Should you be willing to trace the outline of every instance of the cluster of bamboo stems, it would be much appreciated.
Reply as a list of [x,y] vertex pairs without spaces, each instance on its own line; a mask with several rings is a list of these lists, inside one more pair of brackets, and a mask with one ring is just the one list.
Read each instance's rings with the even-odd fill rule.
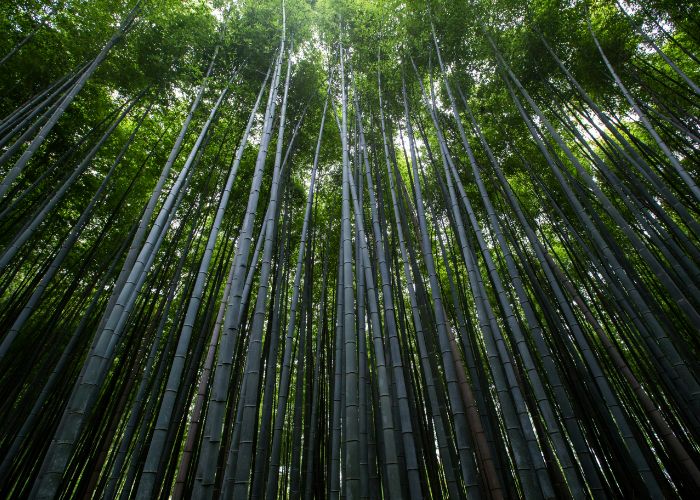
[[[653,497],[688,494],[700,487],[700,390],[697,355],[700,348],[700,193],[691,169],[697,172],[698,122],[658,95],[643,103],[622,81],[589,25],[591,38],[622,98],[637,117],[641,132],[590,96],[541,34],[539,40],[560,71],[561,80],[548,84],[552,102],[539,104],[518,78],[493,35],[484,29],[500,77],[539,160],[516,144],[490,144],[468,99],[447,70],[434,28],[431,37],[438,68],[420,69],[408,54],[402,64],[402,93],[391,98],[404,112],[387,114],[380,73],[376,77],[378,103],[362,97],[343,42],[334,53],[317,130],[306,201],[298,211],[293,196],[296,142],[307,116],[286,117],[294,65],[284,32],[226,171],[220,149],[232,139],[214,133],[240,72],[233,70],[200,124],[196,124],[220,49],[213,50],[207,71],[139,219],[120,229],[124,242],[110,258],[96,258],[151,155],[144,159],[103,227],[87,240],[83,235],[152,109],[148,88],[113,111],[29,183],[27,176],[52,130],[116,42],[128,33],[141,8],[138,3],[95,59],[75,69],[0,121],[1,166],[0,223],[12,235],[0,252],[2,409],[0,480],[3,494],[36,497],[314,498],[611,497],[628,494]],[[134,127],[79,215],[50,241],[56,247],[39,259],[31,247],[59,219],[58,209],[127,116]],[[526,175],[542,213],[535,219],[502,166],[504,150]],[[691,106],[698,106],[699,87],[647,36],[677,79],[668,83]],[[343,153],[331,166],[322,165],[323,138],[338,133]],[[237,175],[256,123],[260,130],[249,180]],[[319,217],[319,195],[341,202],[331,218]],[[79,251],[81,263],[71,275],[62,273],[68,257]],[[23,203],[46,184],[53,186],[37,205]],[[634,69],[647,78],[662,78],[641,63]],[[178,171],[174,168],[186,143],[192,146]],[[229,206],[234,192],[241,207]],[[562,99],[565,87],[576,99]]]

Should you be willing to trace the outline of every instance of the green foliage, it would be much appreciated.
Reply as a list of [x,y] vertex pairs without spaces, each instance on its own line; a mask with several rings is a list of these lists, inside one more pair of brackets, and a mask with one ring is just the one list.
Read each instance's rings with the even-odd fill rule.
[[[571,379],[590,369],[569,322],[585,315],[578,309],[568,318],[525,229],[460,98],[462,93],[522,213],[562,270],[587,300],[599,327],[580,319],[625,411],[633,415],[634,440],[659,448],[657,479],[672,477],[663,492],[686,493],[691,489],[652,424],[602,347],[602,330],[612,340],[697,459],[697,436],[672,401],[679,395],[643,370],[653,362],[657,341],[629,317],[667,318],[672,341],[688,347],[682,357],[692,361],[700,349],[695,329],[639,248],[648,248],[677,283],[693,265],[697,205],[660,144],[667,145],[692,179],[700,173],[698,138],[699,97],[648,41],[652,41],[690,78],[700,82],[699,2],[588,0],[284,0],[285,23],[281,0],[143,0],[135,21],[88,80],[0,202],[0,247],[5,251],[86,156],[125,104],[140,100],[6,268],[0,268],[0,330],[11,327],[137,125],[139,129],[84,228],[13,347],[18,359],[4,363],[3,395],[24,414],[58,358],[51,346],[67,344],[95,296],[95,310],[104,310],[130,241],[200,85],[207,87],[156,206],[158,211],[191,151],[196,165],[136,304],[101,396],[113,407],[135,400],[130,373],[143,373],[142,360],[161,321],[174,335],[156,350],[167,361],[180,328],[222,190],[250,112],[268,68],[273,68],[284,35],[283,81],[288,56],[293,60],[283,153],[291,151],[284,208],[291,215],[289,233],[275,235],[287,253],[284,266],[295,260],[324,102],[329,94],[312,225],[314,266],[310,310],[318,316],[321,266],[329,266],[328,301],[334,293],[342,203],[342,144],[336,120],[341,115],[340,47],[344,53],[351,163],[358,152],[357,119],[364,127],[375,182],[384,199],[380,207],[391,256],[390,272],[401,278],[396,223],[386,177],[380,109],[385,113],[390,156],[404,184],[398,186],[399,206],[406,212],[405,237],[419,257],[414,268],[428,293],[435,293],[420,248],[403,94],[404,85],[417,144],[429,237],[435,237],[432,215],[443,224],[461,299],[487,393],[498,399],[472,281],[439,179],[443,179],[441,144],[419,84],[436,93],[436,120],[484,235],[483,247],[462,208],[467,241],[476,255],[472,271],[483,278],[484,301],[495,305],[493,324],[507,333],[511,329],[504,306],[512,302],[518,324],[527,325],[520,294],[508,280],[500,297],[492,273],[512,274],[507,257],[513,252],[525,295],[533,305],[568,391],[595,392],[576,409],[578,419],[600,395],[590,379],[580,389]],[[2,119],[54,83],[93,60],[117,30],[136,0],[7,0],[0,7],[0,97]],[[209,273],[201,307],[185,372],[195,381],[240,233],[256,163],[268,88],[264,92],[214,251],[217,269]],[[640,493],[618,461],[617,423],[607,416],[593,421],[585,438],[601,464],[620,466],[602,476],[617,493]],[[69,398],[62,392],[49,401],[39,430],[12,469],[33,478],[38,474],[46,437],[57,425],[55,409]],[[80,497],[89,490],[86,463],[114,461],[117,445],[108,439],[98,459],[83,441],[64,478]],[[501,247],[469,154],[463,146],[443,77],[449,82],[486,191],[504,228],[506,244]],[[257,237],[270,193],[278,117],[274,119],[253,233]],[[531,375],[517,347],[534,343],[529,333],[524,344],[506,333],[503,350],[512,354],[519,384],[528,385]],[[599,54],[594,33],[611,66],[659,133],[655,138],[631,106]],[[401,347],[409,353],[419,401],[427,402],[411,325]],[[447,287],[448,264],[436,257],[436,278],[449,309],[448,329],[459,330]],[[81,439],[123,432],[125,417],[94,421]],[[199,150],[193,151],[196,136],[225,86],[230,90]],[[500,459],[507,470],[514,458],[502,416],[493,416],[494,435],[505,444]],[[559,171],[603,235],[599,243],[556,175]],[[181,455],[182,428],[172,429],[167,481],[174,479],[174,463]],[[639,240],[633,242],[586,179],[589,175]],[[70,377],[77,376],[91,341],[86,333],[69,365]],[[427,331],[437,330],[434,307],[426,294],[420,305]],[[0,494],[27,495],[28,479],[0,483]],[[7,431],[0,432],[0,451],[5,450],[23,422],[12,416]],[[542,137],[540,148],[516,106],[509,85]],[[608,132],[588,102],[588,97],[613,119],[617,135]],[[435,338],[428,345],[438,377],[446,377]],[[536,393],[525,403],[537,425],[544,426]],[[184,422],[197,385],[190,383],[179,405]],[[542,42],[546,41],[584,91],[579,93]],[[331,345],[325,346],[323,380],[332,378]],[[25,149],[23,144],[0,167],[3,178]],[[585,145],[567,127],[564,117],[581,125]],[[652,174],[634,169],[629,155],[638,155]],[[556,453],[548,448],[547,467],[560,473]],[[649,179],[654,175],[681,203],[671,200]],[[259,277],[256,272],[246,315],[254,308]],[[523,496],[521,480],[512,479],[507,494]],[[434,485],[444,483],[450,472],[436,466]],[[371,256],[376,242],[369,219],[365,224]],[[84,331],[95,332],[101,318],[95,311]],[[395,290],[396,300],[407,310],[407,289]],[[285,269],[283,300],[287,302],[292,280]],[[615,278],[620,268],[631,276],[630,286]],[[235,354],[240,365],[246,353],[242,343]],[[104,466],[98,487],[104,489],[108,472]],[[538,104],[539,113],[525,100],[524,91]],[[436,42],[446,69],[443,75],[437,58]],[[550,120],[562,143],[544,126]],[[289,142],[296,123],[300,127],[293,146]],[[322,335],[314,326],[309,342]],[[486,255],[490,251],[495,263],[490,270]],[[537,355],[535,371],[546,365]],[[322,397],[333,399],[329,384]],[[441,255],[434,238],[432,255]],[[624,262],[616,268],[609,256]]]

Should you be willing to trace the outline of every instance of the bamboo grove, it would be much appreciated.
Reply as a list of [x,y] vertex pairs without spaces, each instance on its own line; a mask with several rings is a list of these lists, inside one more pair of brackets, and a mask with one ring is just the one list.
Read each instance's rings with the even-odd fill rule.
[[7,498],[635,498],[694,497],[700,485],[700,59],[700,7],[693,2],[600,0],[575,2],[340,0],[175,1],[165,0],[12,0],[0,6],[0,177],[0,494]]

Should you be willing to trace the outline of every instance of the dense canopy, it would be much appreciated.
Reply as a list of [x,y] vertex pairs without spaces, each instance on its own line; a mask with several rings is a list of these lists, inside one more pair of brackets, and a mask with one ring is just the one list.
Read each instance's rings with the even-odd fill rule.
[[0,492],[3,498],[616,498],[695,497],[700,483],[700,3],[657,0],[8,0],[0,3]]

